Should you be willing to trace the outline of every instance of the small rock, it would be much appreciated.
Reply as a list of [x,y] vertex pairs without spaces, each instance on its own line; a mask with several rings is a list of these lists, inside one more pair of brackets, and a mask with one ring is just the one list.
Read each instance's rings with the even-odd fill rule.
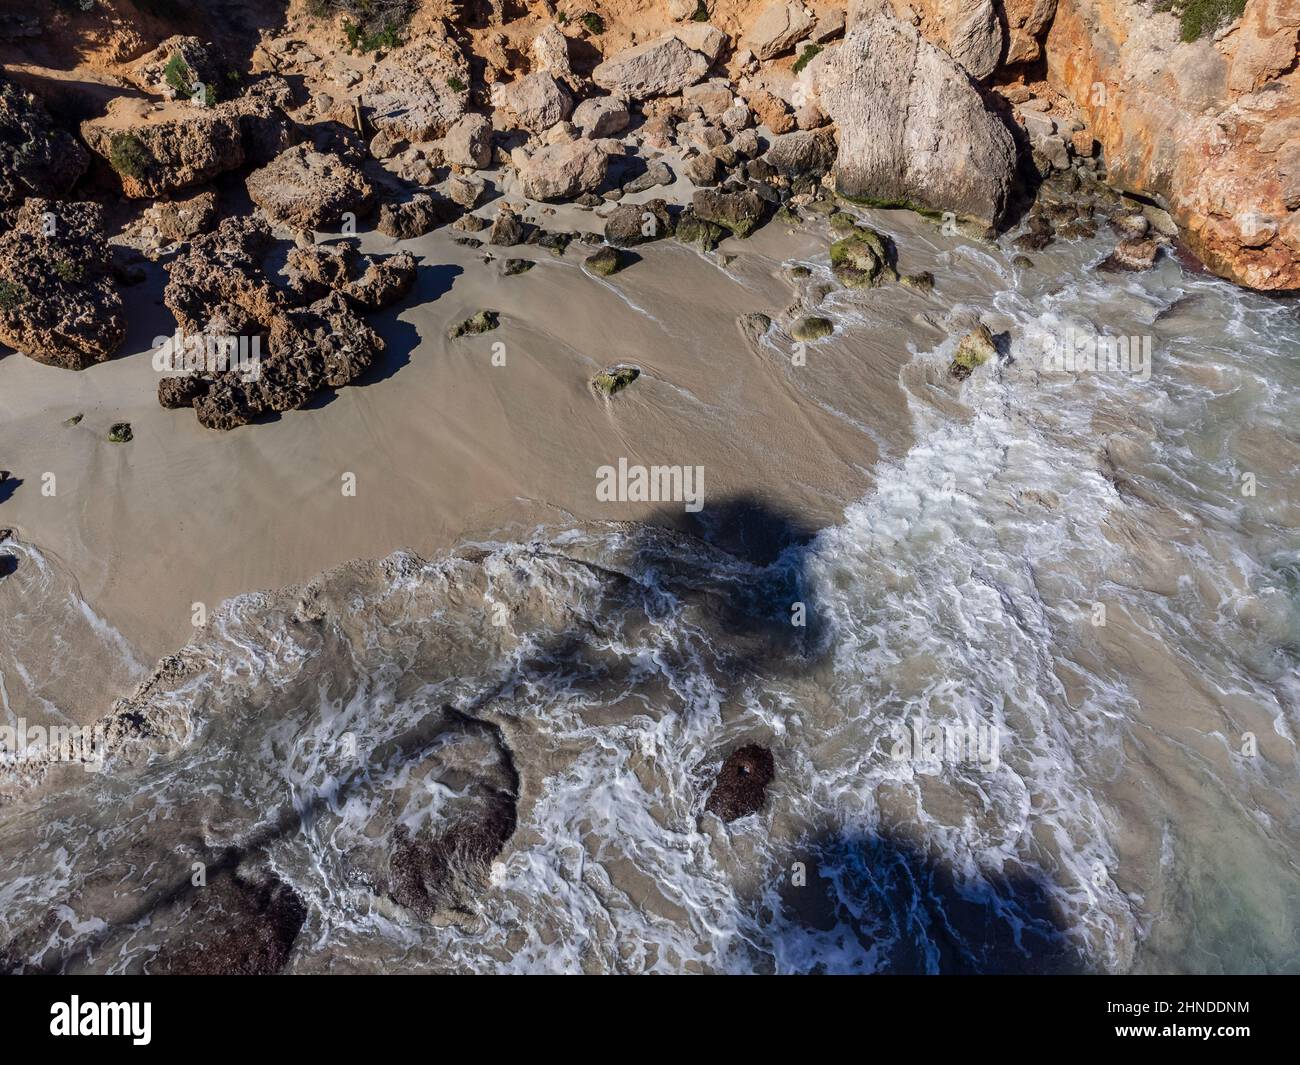
[[727,823],[763,809],[767,788],[775,774],[774,760],[770,750],[760,746],[751,744],[737,749],[724,762],[718,773],[713,789],[704,808]]
[[448,331],[448,335],[451,340],[467,335],[478,335],[496,329],[499,324],[499,317],[497,312],[489,310],[480,310],[476,314],[453,326]]

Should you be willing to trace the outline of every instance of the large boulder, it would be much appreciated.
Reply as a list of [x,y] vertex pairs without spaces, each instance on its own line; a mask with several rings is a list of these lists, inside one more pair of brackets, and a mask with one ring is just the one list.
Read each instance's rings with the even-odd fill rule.
[[726,191],[715,189],[701,189],[694,194],[691,206],[696,217],[722,227],[738,237],[747,237],[761,222],[766,211],[766,202],[752,190]]
[[58,202],[32,197],[17,209],[14,226],[0,237],[0,340],[39,362],[70,369],[81,369],[108,359],[125,340],[126,328],[122,302],[110,275],[111,260],[105,236],[102,208],[98,204]]
[[443,152],[446,163],[473,169],[481,169],[490,165],[492,158],[492,128],[490,120],[484,115],[473,113],[462,116],[450,127],[443,141]]
[[751,52],[761,60],[771,59],[793,48],[795,44],[809,35],[815,24],[815,19],[804,11],[803,5],[781,1],[766,7],[745,35],[745,43]]
[[338,225],[346,213],[361,217],[374,206],[375,189],[359,168],[337,155],[315,151],[305,145],[298,145],[285,150],[270,163],[249,175],[246,182],[249,196],[272,221],[302,230],[314,230]]
[[598,65],[592,73],[593,81],[610,93],[632,100],[638,100],[674,94],[704,78],[711,65],[709,58],[689,47],[677,36],[669,34],[624,51]]
[[620,204],[606,219],[604,235],[607,242],[616,247],[629,247],[665,238],[674,233],[674,223],[664,199],[653,199],[641,204]]
[[787,178],[806,176],[817,178],[831,170],[836,160],[837,148],[834,135],[830,129],[822,129],[791,132],[775,137],[763,158],[776,171]]
[[[926,39],[944,49],[976,79],[983,80],[991,76],[1001,60],[1005,35],[999,13],[1002,3],[995,4],[994,0],[892,0],[894,12],[900,20],[913,24]],[[1031,7],[1031,0],[1012,0],[1011,6]],[[1026,12],[1023,16],[1029,20],[1033,12]],[[1006,16],[1010,20],[1012,12],[1007,9]]]
[[60,196],[66,194],[87,169],[91,158],[73,136],[54,127],[44,107],[33,97],[8,80],[0,77],[0,205],[8,205],[34,194]]
[[930,212],[950,212],[986,231],[993,231],[1005,217],[1016,164],[1014,141],[1000,119],[988,109],[977,83],[945,51],[925,40],[915,28],[883,14],[862,19],[819,65],[816,79],[822,107],[836,123],[840,134],[835,178],[840,194],[867,203],[903,206]]
[[106,160],[120,178],[124,195],[134,199],[152,198],[208,182],[219,175],[242,166],[246,158],[238,113],[228,108],[204,108],[185,101],[169,103],[156,112],[145,101],[127,97],[114,98],[105,116],[81,123],[82,136],[91,149]]
[[608,155],[596,144],[588,140],[577,140],[570,143],[551,145],[540,149],[532,155],[519,171],[524,194],[534,200],[553,200],[566,199],[597,190],[605,179],[608,169]]
[[499,105],[511,118],[517,126],[531,133],[539,133],[568,118],[573,109],[573,99],[566,89],[549,73],[537,72],[503,86],[499,93]]

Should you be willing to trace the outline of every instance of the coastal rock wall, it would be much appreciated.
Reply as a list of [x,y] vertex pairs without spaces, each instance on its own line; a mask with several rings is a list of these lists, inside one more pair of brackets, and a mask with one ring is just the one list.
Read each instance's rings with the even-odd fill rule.
[[1175,15],[1153,13],[1139,0],[1061,0],[1046,43],[1048,79],[1087,113],[1088,123],[1103,148],[1110,180],[1125,190],[1155,199],[1168,209],[1192,250],[1216,273],[1252,288],[1272,290],[1300,289],[1300,73],[1296,65],[1300,7],[1291,0],[1251,0],[1242,19],[1218,35],[1183,44]]

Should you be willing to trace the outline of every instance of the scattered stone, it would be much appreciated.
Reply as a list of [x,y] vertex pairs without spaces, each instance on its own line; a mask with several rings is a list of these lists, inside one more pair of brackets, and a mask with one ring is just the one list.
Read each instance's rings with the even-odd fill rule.
[[624,257],[618,248],[609,245],[605,245],[587,257],[583,262],[587,269],[598,276],[607,277],[619,272],[626,265]]
[[523,223],[519,216],[506,207],[502,207],[491,224],[487,239],[489,244],[500,246],[513,246],[523,243],[526,235]]
[[411,199],[400,203],[385,203],[381,205],[377,227],[380,232],[397,240],[411,239],[425,234],[437,227],[453,220],[458,213],[452,205],[425,193],[416,193]]
[[624,131],[630,123],[630,115],[625,102],[615,96],[591,97],[584,100],[577,106],[572,115],[573,124],[586,138],[593,139],[613,136]]
[[737,749],[723,762],[704,808],[729,824],[741,817],[760,811],[764,806],[767,788],[775,774],[774,760],[770,750],[752,743]]
[[133,431],[130,423],[124,422],[115,423],[110,427],[107,438],[109,442],[118,443],[123,443],[130,442],[133,438]]
[[958,346],[949,368],[950,375],[959,381],[967,379],[977,367],[996,357],[997,351],[991,332],[985,325],[980,324],[977,328],[963,337]]
[[720,160],[711,152],[706,152],[695,156],[686,162],[684,169],[686,176],[693,184],[703,187],[717,186],[722,175]]
[[765,203],[754,191],[747,189],[742,191],[730,192],[713,189],[701,189],[694,194],[692,204],[693,211],[699,218],[722,227],[738,237],[745,238],[758,226],[765,212]]
[[468,335],[479,335],[496,329],[499,324],[499,317],[497,312],[489,310],[481,310],[474,315],[451,327],[448,332],[449,339],[454,339]]
[[1153,267],[1158,256],[1160,245],[1156,239],[1128,239],[1121,242],[1101,264],[1100,269],[1110,272],[1128,271],[1133,272],[1145,271]]
[[605,224],[605,240],[616,247],[629,247],[671,236],[675,228],[665,200],[655,199],[642,204],[622,204],[610,214]]

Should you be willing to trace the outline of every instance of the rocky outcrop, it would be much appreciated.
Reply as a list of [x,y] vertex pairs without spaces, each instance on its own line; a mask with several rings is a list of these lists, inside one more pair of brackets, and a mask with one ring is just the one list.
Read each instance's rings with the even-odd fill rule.
[[270,229],[265,221],[255,216],[225,218],[214,232],[201,236],[166,266],[169,278],[164,290],[164,305],[171,311],[183,333],[198,334],[207,331],[211,321],[218,317],[228,320],[229,327],[217,331],[223,335],[244,335],[251,329],[262,330],[290,304],[287,295],[264,274],[263,261],[273,242]]
[[679,37],[670,34],[629,49],[599,64],[592,73],[593,81],[608,92],[633,101],[676,93],[704,78],[711,64],[707,57],[687,46]]
[[0,78],[0,205],[12,204],[29,195],[61,196],[69,192],[88,167],[90,158],[83,147],[69,134],[54,127],[47,112],[35,98],[5,78]]
[[58,202],[30,197],[17,211],[13,227],[0,236],[0,340],[38,362],[70,369],[82,369],[111,357],[125,339],[126,325],[122,302],[110,276],[111,259],[106,242],[102,209],[98,204]]
[[249,196],[273,222],[304,230],[316,230],[339,225],[346,213],[361,217],[373,208],[375,197],[374,188],[359,168],[335,154],[319,152],[304,145],[298,145],[284,151],[270,163],[249,175],[247,185]]
[[588,140],[579,140],[564,144],[557,144],[541,148],[530,157],[519,171],[524,195],[536,200],[556,200],[572,198],[586,192],[594,192],[604,182],[608,169],[608,156],[600,147]]
[[1179,23],[1173,15],[1154,13],[1138,0],[1060,0],[1046,43],[1049,79],[1086,113],[1089,129],[1101,144],[1109,181],[1126,190],[1155,199],[1169,211],[1190,248],[1214,273],[1255,289],[1292,290],[1300,288],[1300,74],[1297,64],[1300,10],[1288,0],[1254,0],[1231,30],[1215,39],[1179,42]]
[[416,142],[441,138],[466,109],[470,79],[469,66],[459,47],[447,38],[426,36],[402,46],[386,56],[377,64],[362,87],[361,103],[376,130],[388,131],[394,137]]
[[818,68],[816,81],[822,107],[836,123],[840,134],[835,180],[842,195],[864,202],[905,206],[931,212],[951,212],[989,232],[1005,218],[1016,162],[1014,142],[999,118],[988,109],[976,83],[946,52],[925,40],[915,28],[883,14],[861,20]]

